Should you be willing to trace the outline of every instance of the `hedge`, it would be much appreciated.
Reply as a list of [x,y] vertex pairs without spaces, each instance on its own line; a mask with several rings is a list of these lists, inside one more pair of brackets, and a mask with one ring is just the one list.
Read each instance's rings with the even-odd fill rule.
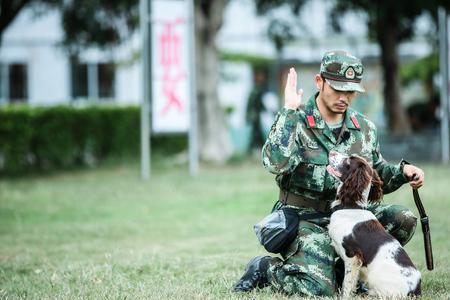
[[[43,171],[69,168],[78,166],[95,165],[109,157],[123,157],[138,156],[140,147],[140,109],[136,106],[119,107],[115,106],[91,106],[80,108],[69,106],[41,107],[17,106],[6,106],[0,108],[0,175],[18,175],[32,171]],[[185,136],[161,136],[152,141],[152,151],[158,151],[158,147],[163,151],[173,146],[179,150],[186,146]]]

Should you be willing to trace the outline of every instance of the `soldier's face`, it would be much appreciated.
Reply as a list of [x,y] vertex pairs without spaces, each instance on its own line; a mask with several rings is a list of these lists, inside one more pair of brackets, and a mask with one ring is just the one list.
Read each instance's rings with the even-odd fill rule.
[[356,91],[347,91],[347,92],[335,90],[324,80],[321,78],[316,82],[320,91],[320,98],[324,106],[328,111],[329,113],[338,114],[343,114],[347,109],[356,95]]

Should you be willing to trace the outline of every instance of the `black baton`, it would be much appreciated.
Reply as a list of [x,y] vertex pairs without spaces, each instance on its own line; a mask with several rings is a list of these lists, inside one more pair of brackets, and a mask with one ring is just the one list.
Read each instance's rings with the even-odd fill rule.
[[428,216],[427,216],[424,208],[417,189],[413,188],[413,194],[414,200],[420,215],[421,224],[423,233],[424,241],[425,254],[426,258],[427,269],[429,270],[433,270],[434,268],[432,248],[431,239],[430,235],[429,220]]

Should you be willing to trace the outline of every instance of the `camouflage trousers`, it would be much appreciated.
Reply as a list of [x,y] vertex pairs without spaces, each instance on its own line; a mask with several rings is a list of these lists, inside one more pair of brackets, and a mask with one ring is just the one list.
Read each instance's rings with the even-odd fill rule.
[[[326,228],[329,222],[329,218],[323,218],[311,220],[301,220],[299,226],[299,233],[295,241],[282,254],[283,260],[279,259],[269,267],[267,273],[271,286],[279,291],[290,295],[295,294],[306,296],[332,296],[336,293],[337,289],[335,270],[335,263],[337,255],[332,246],[331,241]],[[417,223],[417,219],[410,210],[402,206],[394,205],[378,204],[368,208],[375,215],[386,230],[404,245],[410,240],[414,233]],[[306,210],[299,213],[312,213]]]

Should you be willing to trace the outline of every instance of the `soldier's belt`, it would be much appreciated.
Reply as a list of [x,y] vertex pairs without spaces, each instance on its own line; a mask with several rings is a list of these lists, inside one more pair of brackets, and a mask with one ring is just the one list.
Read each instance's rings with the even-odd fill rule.
[[311,208],[319,212],[326,213],[331,213],[330,205],[330,201],[322,200],[315,200],[306,198],[280,189],[279,200],[282,204],[286,205],[290,205],[302,208]]

